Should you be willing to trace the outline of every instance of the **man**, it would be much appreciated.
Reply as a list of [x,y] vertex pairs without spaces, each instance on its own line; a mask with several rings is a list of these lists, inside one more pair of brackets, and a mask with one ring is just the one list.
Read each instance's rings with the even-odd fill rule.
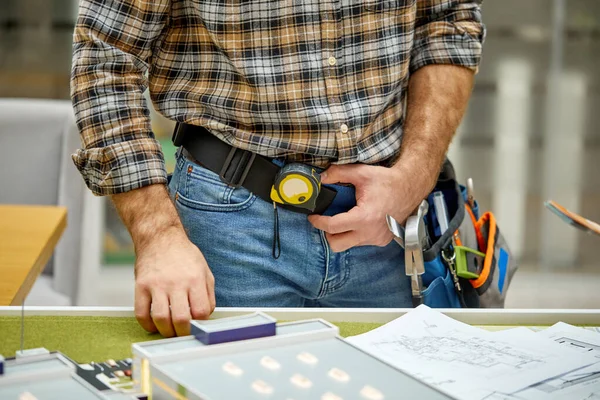
[[[478,0],[376,0],[356,1],[318,0],[301,2],[262,0],[235,1],[171,0],[82,0],[75,32],[72,77],[72,97],[84,148],[73,157],[89,188],[98,195],[110,195],[133,239],[136,253],[135,314],[143,328],[168,336],[187,334],[190,318],[207,318],[217,304],[221,306],[303,306],[410,307],[410,286],[403,272],[403,253],[386,227],[386,213],[403,222],[434,186],[450,141],[466,108],[481,55],[484,33]],[[292,208],[284,208],[219,174],[228,163],[222,160],[212,168],[206,167],[219,147],[232,145],[246,155],[234,168],[244,172],[253,153],[279,167],[294,161],[322,170],[323,189],[338,193],[322,213],[309,216]],[[186,144],[178,153],[177,167],[169,185],[160,146],[151,133],[148,110],[142,94],[148,86],[155,109],[186,129]],[[274,184],[249,171],[261,190]]]

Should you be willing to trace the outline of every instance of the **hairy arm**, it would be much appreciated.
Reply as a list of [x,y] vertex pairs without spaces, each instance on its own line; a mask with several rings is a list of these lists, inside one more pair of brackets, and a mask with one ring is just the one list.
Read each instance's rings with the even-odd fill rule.
[[412,191],[415,199],[409,203],[420,202],[434,187],[448,148],[464,114],[472,91],[474,80],[474,71],[463,67],[451,65],[430,65],[420,69],[413,74],[409,81],[408,101],[406,119],[402,144],[399,159],[393,168],[400,170],[406,178],[416,183],[416,191]]
[[160,184],[156,184],[139,189],[111,196],[122,220],[129,231],[134,243],[136,253],[142,252],[152,243],[165,234],[173,234],[186,235],[176,210],[169,197],[168,192],[165,186]]
[[424,182],[425,186],[416,185],[417,193],[422,199],[432,189],[453,136],[465,112],[482,55],[482,47],[485,35],[485,27],[482,22],[481,9],[482,0],[417,0],[414,44],[411,54],[407,109],[400,155],[397,163],[394,168],[403,170],[413,182]]
[[134,243],[136,256],[135,271],[136,278],[135,295],[135,315],[143,328],[152,332],[157,330],[165,336],[188,335],[190,318],[197,319],[208,318],[215,307],[214,278],[200,250],[190,242],[183,227],[165,186],[159,183],[141,188],[111,196],[121,218],[131,234]]

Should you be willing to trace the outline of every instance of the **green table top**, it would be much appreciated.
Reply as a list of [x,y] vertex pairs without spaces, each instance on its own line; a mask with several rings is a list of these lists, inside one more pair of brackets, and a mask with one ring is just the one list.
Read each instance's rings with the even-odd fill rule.
[[[25,348],[32,348],[43,347],[51,351],[59,351],[76,361],[82,363],[94,361],[99,362],[108,359],[124,359],[132,356],[131,349],[132,343],[159,339],[163,338],[158,334],[151,334],[142,329],[133,317],[113,317],[29,316],[25,318]],[[20,346],[20,317],[0,317],[0,353],[5,357],[13,357]],[[371,330],[381,325],[374,323],[348,323],[335,323],[340,329],[340,334],[345,337],[357,335]]]

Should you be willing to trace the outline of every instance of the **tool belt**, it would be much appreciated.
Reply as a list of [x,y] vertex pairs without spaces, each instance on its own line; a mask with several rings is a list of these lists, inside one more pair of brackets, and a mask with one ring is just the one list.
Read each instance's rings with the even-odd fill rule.
[[[212,134],[204,127],[182,123],[178,123],[173,134],[173,145],[183,147],[193,161],[219,175],[221,180],[234,187],[242,186],[267,202],[272,202],[271,195],[271,190],[280,167],[271,159],[252,152],[234,147],[221,140]],[[322,186],[316,201],[316,207],[312,213],[321,214],[329,207],[336,195],[335,190]],[[310,214],[309,210],[291,205],[283,204],[279,207],[301,213]]]
[[[423,303],[431,307],[440,308],[499,308],[503,307],[509,285],[518,265],[498,227],[493,213],[487,212],[479,217],[479,206],[476,201],[468,202],[467,187],[458,184],[451,162],[446,161],[435,188],[427,199],[431,210],[424,218],[431,243],[423,252],[425,271],[422,277],[423,288],[422,297]],[[434,203],[433,198],[436,191],[443,192],[448,211],[449,220],[448,229],[439,236],[439,225],[432,211]]]

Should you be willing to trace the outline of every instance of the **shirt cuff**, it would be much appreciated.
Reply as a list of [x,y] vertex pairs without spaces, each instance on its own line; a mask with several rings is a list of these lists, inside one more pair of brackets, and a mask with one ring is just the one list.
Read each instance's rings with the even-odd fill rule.
[[122,193],[154,184],[167,184],[167,175],[164,158],[160,144],[157,140],[150,138],[143,138],[114,144],[99,148],[81,149],[72,155],[72,159],[83,177],[88,188],[96,195],[110,195]]
[[478,37],[474,36],[467,32],[456,28],[451,34],[438,35],[427,35],[415,39],[414,47],[411,53],[410,72],[413,73],[420,68],[428,65],[439,64],[448,64],[462,66],[468,68],[477,73],[481,61],[483,40],[485,36],[485,28]]

